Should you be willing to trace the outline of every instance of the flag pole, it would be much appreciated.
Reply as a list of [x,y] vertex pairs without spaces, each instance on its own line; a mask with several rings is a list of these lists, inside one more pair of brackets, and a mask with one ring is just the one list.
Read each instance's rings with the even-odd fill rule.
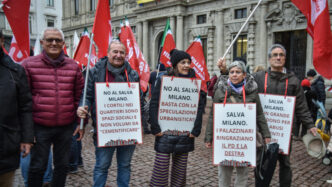
[[[89,50],[88,62],[87,64],[86,71],[85,82],[84,86],[83,97],[82,105],[84,108],[86,101],[86,95],[87,87],[89,72],[90,63],[91,59],[92,48],[94,33],[92,33],[91,36]],[[81,131],[83,128],[84,120],[85,119],[81,118],[80,123],[80,127]]]
[[239,36],[246,25],[250,19],[253,15],[256,10],[260,4],[262,0],[259,0],[259,1],[253,10],[250,14],[247,19],[244,23],[235,37],[228,48],[227,49],[223,56],[222,55],[222,59],[225,59],[225,57],[235,42]]

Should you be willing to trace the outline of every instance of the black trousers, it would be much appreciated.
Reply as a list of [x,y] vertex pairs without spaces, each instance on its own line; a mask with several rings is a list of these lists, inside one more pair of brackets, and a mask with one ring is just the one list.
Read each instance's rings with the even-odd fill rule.
[[35,187],[41,187],[43,182],[43,175],[46,170],[51,145],[53,145],[53,155],[54,169],[52,183],[52,187],[64,187],[65,185],[67,172],[69,167],[69,163],[70,151],[73,129],[73,124],[64,126],[56,127],[48,127],[39,125],[35,125],[35,132],[36,144],[32,147],[31,154],[31,160],[29,169],[28,180],[28,186]]

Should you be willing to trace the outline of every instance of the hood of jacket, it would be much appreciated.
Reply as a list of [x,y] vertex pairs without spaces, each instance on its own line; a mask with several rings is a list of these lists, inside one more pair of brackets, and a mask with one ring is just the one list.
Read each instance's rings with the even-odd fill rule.
[[[215,85],[214,90],[215,92],[218,89],[222,90],[224,93],[227,89],[227,92],[230,92],[232,88],[230,87],[232,86],[228,85],[227,81],[229,77],[228,75],[221,75],[218,79],[218,84]],[[246,82],[245,86],[245,90],[246,94],[250,94],[256,91],[257,91],[258,87],[257,83],[254,80],[253,76],[247,74],[247,76],[245,78]]]

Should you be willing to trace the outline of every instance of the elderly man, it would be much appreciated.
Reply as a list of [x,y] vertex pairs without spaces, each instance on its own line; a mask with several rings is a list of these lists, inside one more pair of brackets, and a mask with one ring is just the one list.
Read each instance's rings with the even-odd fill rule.
[[[77,111],[77,115],[81,118],[86,118],[89,108],[91,111],[93,123],[93,127],[96,128],[96,114],[95,91],[95,82],[104,82],[108,79],[108,82],[139,82],[139,77],[137,72],[132,69],[127,61],[125,61],[126,51],[126,47],[119,41],[116,40],[111,42],[108,52],[107,58],[101,59],[91,71],[91,75],[89,75],[86,97],[86,106],[80,106]],[[116,149],[116,153],[118,168],[117,183],[119,187],[125,187],[129,186],[130,176],[130,162],[135,149],[135,145],[108,147],[97,147],[96,136],[96,129],[93,137],[95,146],[96,164],[94,170],[93,181],[94,179],[94,187],[101,187],[105,186],[107,178],[108,170],[111,164],[113,155]],[[142,98],[141,96],[141,103],[143,103]]]
[[[76,112],[84,84],[82,74],[76,62],[71,59],[66,57],[63,52],[64,38],[62,31],[56,28],[46,28],[43,32],[40,42],[42,46],[43,50],[42,54],[27,59],[22,62],[22,65],[25,69],[31,90],[33,101],[33,117],[36,143],[32,150],[31,160],[28,177],[28,185],[35,187],[42,186],[43,175],[46,169],[51,145],[53,145],[54,173],[53,172],[52,186],[56,187],[61,186],[65,186],[66,177],[69,163],[71,140],[73,134],[76,117]],[[79,131],[81,139],[84,133],[77,127],[74,133],[75,134]]]
[[0,162],[0,186],[12,186],[15,170],[19,167],[20,157],[20,149],[23,153],[23,157],[29,154],[33,141],[33,131],[32,108],[32,100],[30,91],[27,82],[27,80],[24,68],[19,65],[14,63],[8,55],[4,54],[2,47],[3,45],[3,36],[0,30],[0,107]]
[[[286,55],[286,50],[281,44],[275,44],[271,46],[268,52],[270,67],[267,71],[261,71],[254,74],[255,80],[258,85],[258,92],[263,93],[265,92],[271,94],[294,96],[296,97],[295,110],[295,114],[293,124],[296,124],[296,119],[299,119],[306,128],[309,129],[312,134],[316,135],[317,129],[314,127],[312,118],[307,106],[306,102],[304,98],[304,93],[301,86],[300,82],[293,72],[289,72],[285,67]],[[289,155],[285,155],[279,154],[278,160],[280,165],[279,176],[279,180],[280,186],[285,187],[291,186],[292,177],[292,173],[290,165],[290,152]]]

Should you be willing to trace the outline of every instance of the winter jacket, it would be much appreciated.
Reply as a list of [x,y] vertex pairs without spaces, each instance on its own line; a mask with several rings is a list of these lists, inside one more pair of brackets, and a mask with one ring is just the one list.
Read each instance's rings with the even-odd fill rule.
[[32,107],[32,99],[25,72],[23,67],[13,62],[10,57],[4,54],[0,47],[0,112],[0,175],[9,171],[13,171],[19,167],[20,155],[20,143],[33,143],[33,130]]
[[58,63],[53,62],[44,51],[42,54],[28,58],[22,62],[22,66],[25,68],[33,99],[33,119],[36,124],[46,126],[63,126],[72,124],[76,118],[76,112],[84,84],[83,76],[77,64],[74,60],[64,56],[63,52],[60,54]]
[[[189,136],[185,135],[181,136],[169,135],[164,134],[161,136],[155,136],[155,151],[163,153],[186,153],[194,150],[194,138],[190,138]],[[156,86],[152,94],[152,97],[150,103],[150,108],[149,112],[151,125],[151,132],[155,135],[161,132],[161,129],[158,123],[159,102],[162,77],[158,77]],[[202,124],[202,118],[204,107],[204,97],[206,97],[206,94],[202,94],[203,91],[201,91],[196,119],[195,120],[193,129],[190,133],[196,137],[200,136]],[[165,75],[171,76],[175,76],[175,75],[172,69],[169,69]],[[193,79],[195,76],[195,71],[191,70],[188,77]]]
[[325,84],[324,79],[320,76],[315,76],[313,80],[311,82],[311,90],[317,94],[317,100],[321,102],[325,105],[326,96],[325,89]]
[[[109,58],[105,57],[98,62],[97,62],[95,66],[90,70],[88,79],[86,95],[86,101],[85,105],[89,107],[89,109],[91,112],[91,116],[93,123],[93,127],[96,128],[96,113],[95,92],[95,83],[98,82],[105,82],[106,80],[106,73],[107,63],[109,63],[108,59]],[[127,61],[125,61],[124,65],[127,70],[129,82],[139,82],[139,77],[137,72],[132,69]],[[143,105],[141,105],[145,102],[143,100],[143,94],[141,90],[140,95],[141,111],[145,111],[143,109]],[[81,98],[80,105],[81,107],[83,103],[83,98]],[[122,76],[126,77],[125,76],[125,73],[123,71]],[[96,133],[95,132],[94,137],[95,139],[96,135]]]
[[286,79],[288,79],[287,96],[296,96],[295,110],[295,114],[293,120],[293,125],[296,125],[296,119],[299,119],[304,126],[308,129],[314,127],[314,123],[305,100],[304,92],[301,86],[300,80],[297,78],[293,72],[288,72],[284,73],[271,71],[269,67],[268,71],[263,71],[258,72],[253,75],[258,85],[258,93],[264,93],[265,75],[266,72],[268,73],[267,84],[267,88],[266,93],[281,95],[285,95]]
[[[245,90],[245,95],[246,103],[256,103],[256,114],[257,130],[261,133],[264,138],[270,138],[271,136],[267,124],[261,105],[260,100],[258,94],[258,88],[257,84],[254,79],[251,75],[247,75],[245,79],[246,79]],[[217,84],[215,87],[215,92],[213,100],[214,103],[222,103],[224,102],[226,90],[227,90],[227,98],[226,103],[233,103],[231,97],[235,98],[236,103],[243,103],[243,93],[240,94],[234,91],[227,83],[228,77],[227,75],[221,75],[218,79]],[[211,110],[208,123],[206,130],[205,142],[212,142],[213,138],[213,110]]]

